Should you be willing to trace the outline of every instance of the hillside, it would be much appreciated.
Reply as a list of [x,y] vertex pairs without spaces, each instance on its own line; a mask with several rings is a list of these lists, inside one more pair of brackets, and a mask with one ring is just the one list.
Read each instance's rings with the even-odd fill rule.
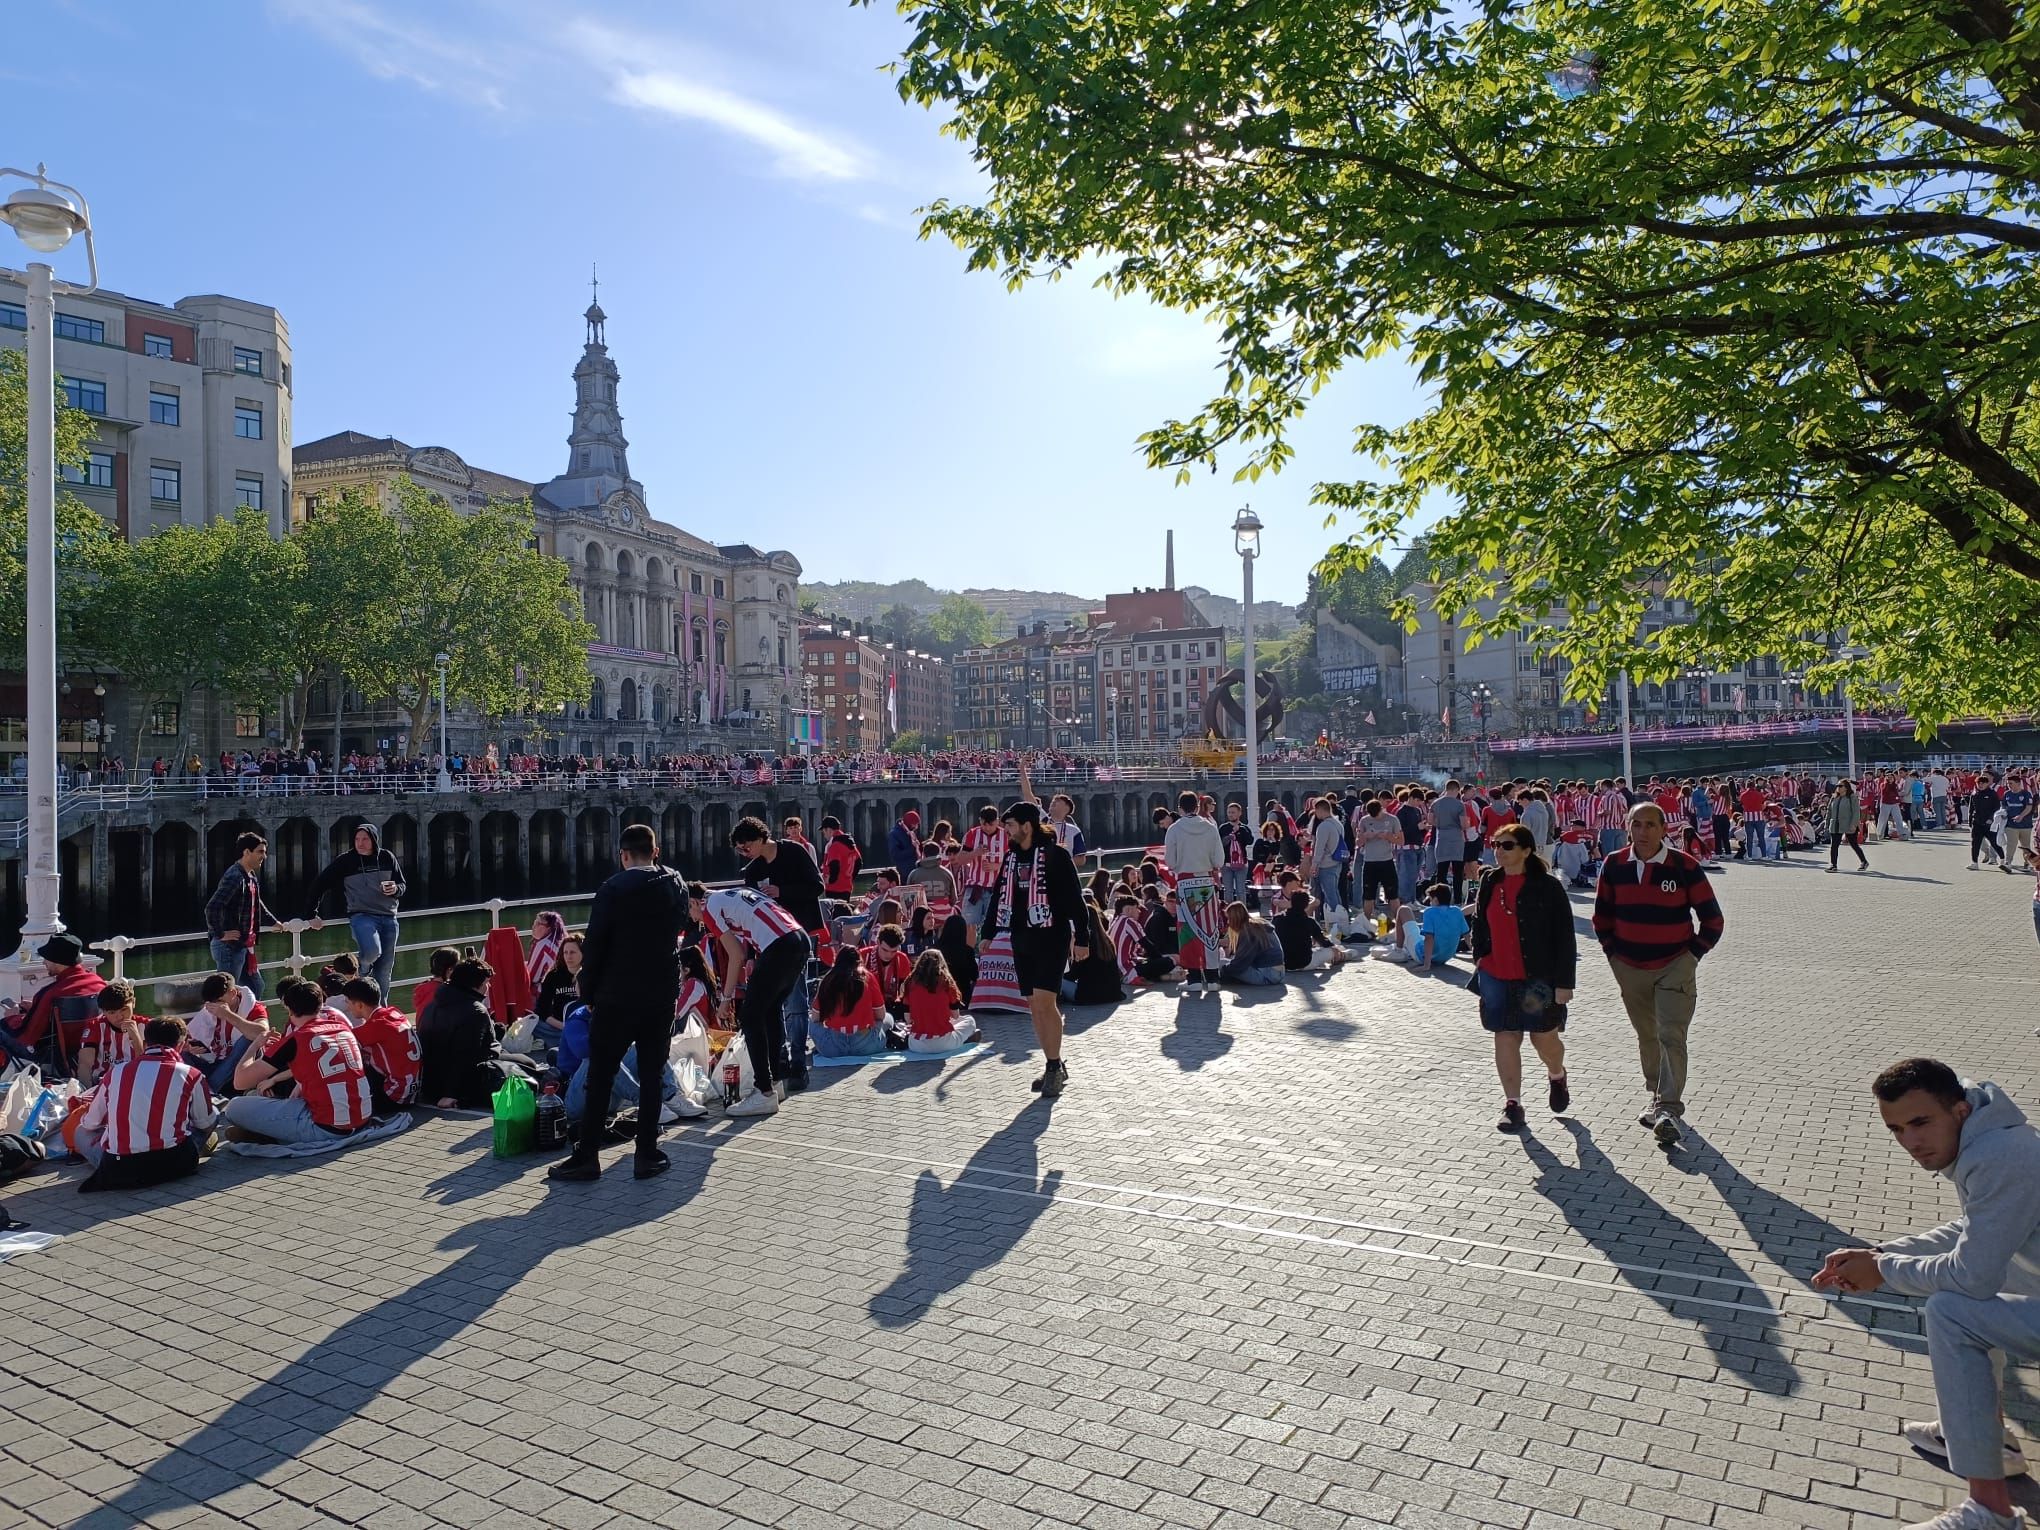
[[[896,606],[905,605],[918,615],[931,616],[958,591],[936,589],[916,579],[887,584],[864,581],[817,582],[802,585],[803,596],[813,596],[824,611],[856,620],[877,621]],[[1101,600],[1062,593],[1008,589],[976,588],[959,592],[985,609],[1001,631],[1027,621],[1044,620],[1059,622],[1062,616],[1084,612],[1102,604]]]

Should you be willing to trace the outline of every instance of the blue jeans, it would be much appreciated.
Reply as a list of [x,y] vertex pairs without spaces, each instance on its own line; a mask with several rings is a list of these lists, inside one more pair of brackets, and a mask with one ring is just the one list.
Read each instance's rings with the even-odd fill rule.
[[888,1050],[883,1026],[875,1024],[863,1030],[847,1032],[835,1029],[827,1025],[815,1025],[812,1031],[815,1054],[820,1057],[866,1056],[879,1054]]
[[1285,982],[1283,969],[1279,966],[1259,967],[1244,966],[1236,961],[1226,964],[1218,973],[1219,982],[1246,986],[1283,986]]
[[1599,841],[1601,854],[1604,858],[1627,843],[1627,831],[1619,828],[1605,828],[1599,831]]
[[[11,1061],[27,1064],[36,1062],[34,1050],[22,1044],[13,1030],[3,1023],[0,1023],[0,1055]],[[2036,909],[2036,916],[2040,916],[2040,909]]]
[[963,888],[959,909],[971,929],[979,928],[988,912],[996,889],[992,887]]
[[214,1093],[227,1093],[231,1088],[233,1075],[237,1065],[249,1048],[250,1042],[245,1036],[237,1036],[225,1056],[201,1069]]
[[1414,902],[1421,901],[1423,858],[1422,846],[1404,846],[1396,851],[1396,862],[1398,890],[1402,900]]
[[[626,1049],[619,1065],[604,1118],[639,1108],[639,1078],[635,1044]],[[589,1063],[583,1060],[568,1083],[564,1098],[567,1120],[578,1123],[585,1114],[588,1083]],[[662,1070],[661,1099],[671,1099],[678,1091],[678,1081],[669,1065]]]
[[809,1070],[810,1019],[813,1012],[813,996],[820,977],[814,954],[814,936],[810,935],[809,955],[802,977],[791,986],[782,1005],[782,1024],[787,1044],[786,1062],[782,1072],[789,1079],[804,1079]]
[[290,1145],[332,1143],[338,1134],[326,1130],[313,1119],[308,1106],[302,1098],[276,1099],[245,1093],[230,1100],[221,1115],[225,1122],[273,1141]]
[[1747,818],[1744,824],[1746,857],[1760,859],[1769,857],[1767,833],[1767,824]]
[[1312,876],[1313,885],[1327,914],[1334,909],[1343,911],[1345,906],[1340,890],[1342,867],[1335,864],[1320,869]]
[[210,940],[210,955],[216,970],[228,973],[258,999],[263,997],[262,983],[258,967],[249,958],[249,954],[244,943],[232,943],[221,940]]
[[349,924],[355,942],[362,975],[373,981],[386,1001],[388,997],[398,938],[398,920],[394,915],[350,914]]
[[1245,901],[1248,884],[1248,869],[1244,866],[1235,867],[1228,865],[1222,869],[1220,882],[1222,899],[1226,904]]

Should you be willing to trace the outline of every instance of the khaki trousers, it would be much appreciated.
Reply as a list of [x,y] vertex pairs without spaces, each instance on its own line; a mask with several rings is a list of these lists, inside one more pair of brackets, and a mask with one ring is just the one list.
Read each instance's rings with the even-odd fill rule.
[[1697,999],[1697,958],[1687,951],[1662,968],[1640,968],[1611,957],[1609,962],[1638,1041],[1642,1077],[1655,1102],[1675,1117],[1684,1115],[1683,1097],[1688,1067],[1688,1034]]

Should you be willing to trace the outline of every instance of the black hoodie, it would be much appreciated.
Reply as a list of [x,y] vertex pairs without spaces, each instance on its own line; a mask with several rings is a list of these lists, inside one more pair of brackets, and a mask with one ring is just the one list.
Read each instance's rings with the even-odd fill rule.
[[[367,832],[376,847],[366,856],[350,848],[327,865],[309,889],[305,905],[307,918],[317,916],[322,900],[338,887],[343,897],[346,915],[394,916],[406,888],[405,879],[392,853],[381,848],[378,832],[371,825],[358,825],[356,832]],[[395,894],[384,894],[382,884],[387,881],[395,884]]]

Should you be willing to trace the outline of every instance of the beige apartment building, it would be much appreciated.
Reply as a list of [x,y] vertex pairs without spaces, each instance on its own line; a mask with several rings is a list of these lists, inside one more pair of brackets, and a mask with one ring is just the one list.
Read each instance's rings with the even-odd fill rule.
[[[58,289],[53,358],[68,403],[92,416],[97,427],[86,465],[64,471],[63,491],[97,510],[129,540],[140,540],[174,524],[202,524],[248,506],[261,512],[279,536],[288,523],[292,464],[291,351],[287,324],[275,308],[218,294],[187,297],[166,305],[103,289],[82,297]],[[263,747],[268,722],[259,711],[167,705],[148,718],[131,717],[117,676],[65,669],[59,687],[59,754],[66,763],[90,765],[104,755],[130,756],[136,739],[124,729],[141,727],[141,757],[215,754],[228,744]],[[25,692],[18,677],[0,677],[0,771],[23,759]],[[27,325],[25,273],[0,267],[0,345],[23,349]]]

